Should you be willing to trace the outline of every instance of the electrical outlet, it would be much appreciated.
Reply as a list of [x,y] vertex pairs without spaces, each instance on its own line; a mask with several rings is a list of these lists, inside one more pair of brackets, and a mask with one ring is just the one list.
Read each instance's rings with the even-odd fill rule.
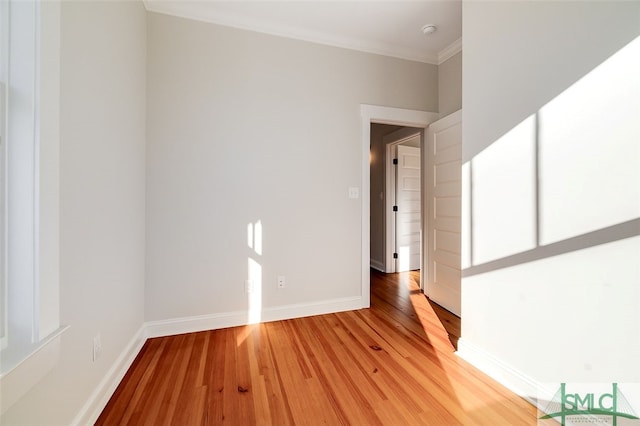
[[93,338],[93,359],[94,363],[101,355],[102,349],[101,339],[101,336],[102,335],[98,334]]
[[253,291],[253,284],[252,280],[246,280],[245,283],[245,292],[248,293],[252,293]]
[[285,288],[285,282],[286,284],[285,276],[278,276],[277,279],[277,287],[278,289],[282,289]]

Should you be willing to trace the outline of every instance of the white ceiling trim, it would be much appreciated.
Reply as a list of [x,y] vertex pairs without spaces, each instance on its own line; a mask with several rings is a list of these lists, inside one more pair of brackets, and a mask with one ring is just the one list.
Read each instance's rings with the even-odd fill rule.
[[447,59],[441,59],[442,51],[437,55],[430,55],[420,50],[381,43],[342,37],[331,34],[307,30],[302,28],[290,27],[259,21],[245,16],[235,15],[217,11],[210,11],[206,14],[202,14],[202,9],[191,11],[187,3],[152,0],[142,0],[148,11],[185,18],[246,30],[282,37],[301,40],[329,46],[337,47],[402,59],[437,65]]
[[438,53],[438,59],[437,64],[439,65],[452,57],[458,53],[462,51],[462,38],[459,38],[451,44]]

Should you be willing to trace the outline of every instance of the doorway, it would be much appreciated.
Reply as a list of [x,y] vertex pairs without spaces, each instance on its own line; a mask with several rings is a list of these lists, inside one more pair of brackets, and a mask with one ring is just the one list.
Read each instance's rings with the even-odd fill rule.
[[[385,155],[385,190],[383,214],[384,218],[385,272],[402,272],[421,269],[421,243],[422,237],[421,202],[423,190],[421,173],[422,167],[421,147],[424,133],[423,129],[411,127],[403,127],[385,135],[382,139]],[[372,181],[374,177],[372,168]],[[372,228],[372,234],[376,231]]]
[[[439,114],[430,112],[369,105],[361,105],[362,141],[362,180],[362,201],[361,208],[362,218],[361,245],[362,251],[361,262],[361,304],[362,308],[370,306],[370,267],[376,267],[371,261],[371,224],[374,219],[371,214],[371,201],[380,197],[379,192],[372,192],[370,177],[372,162],[381,160],[374,156],[371,150],[371,124],[383,124],[404,127],[412,127],[424,130],[429,124],[439,119]],[[423,211],[420,215],[421,229],[426,229]],[[425,153],[424,148],[421,152],[421,164],[425,164]],[[421,279],[421,288],[424,288],[424,280]]]

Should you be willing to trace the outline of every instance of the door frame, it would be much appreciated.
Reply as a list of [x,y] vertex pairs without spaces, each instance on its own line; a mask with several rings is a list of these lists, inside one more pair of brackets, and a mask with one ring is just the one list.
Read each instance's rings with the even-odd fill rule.
[[[425,128],[405,127],[389,134],[383,137],[383,143],[385,146],[385,200],[384,221],[385,227],[384,234],[385,256],[385,272],[397,272],[397,264],[392,257],[395,250],[395,233],[396,229],[395,216],[390,213],[395,203],[396,183],[396,175],[393,160],[396,156],[394,150],[404,142],[418,135],[420,136],[421,163],[423,158],[422,151],[424,147],[425,135]],[[425,183],[421,166],[421,195],[424,191],[423,185]]]
[[[426,129],[429,125],[440,117],[439,113],[374,105],[360,104],[361,124],[361,183],[362,187],[361,208],[361,307],[366,308],[370,306],[370,127],[372,123],[396,125]],[[425,215],[423,210],[422,215],[422,228],[425,229]],[[424,165],[425,152],[421,149],[422,162]]]

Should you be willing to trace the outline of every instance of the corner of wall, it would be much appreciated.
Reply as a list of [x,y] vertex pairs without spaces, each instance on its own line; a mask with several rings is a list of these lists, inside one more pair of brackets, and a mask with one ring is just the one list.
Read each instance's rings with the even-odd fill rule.
[[141,350],[146,340],[146,335],[145,326],[142,326],[135,334],[95,389],[90,395],[85,403],[75,417],[71,424],[76,425],[83,425],[94,424],[137,356]]

